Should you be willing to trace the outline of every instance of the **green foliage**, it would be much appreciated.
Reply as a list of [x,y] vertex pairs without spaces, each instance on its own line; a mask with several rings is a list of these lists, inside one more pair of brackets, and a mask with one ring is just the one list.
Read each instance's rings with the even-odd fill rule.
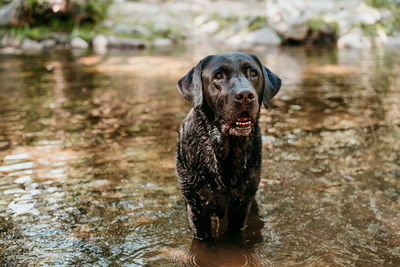
[[400,8],[400,1],[398,0],[366,0],[365,2],[369,5],[370,5],[377,8]]
[[19,19],[17,24],[4,28],[0,32],[0,36],[9,33],[20,40],[26,37],[31,39],[40,40],[56,35],[65,35],[67,39],[72,37],[79,36],[88,41],[93,38],[98,27],[97,24],[105,18],[108,6],[111,4],[112,0],[64,0],[64,9],[60,10],[54,10],[49,1],[35,0],[21,1],[21,5],[19,9]]
[[105,17],[108,7],[111,3],[111,0],[81,0],[83,1],[73,0],[70,1],[66,0],[63,1],[62,9],[58,10],[54,10],[54,5],[51,5],[49,1],[35,0],[22,1],[20,13],[20,24],[41,25],[52,23],[55,21],[62,21],[67,22],[60,25],[67,25],[69,29],[72,24],[85,24],[83,23],[95,24],[101,21]]
[[[104,19],[107,13],[108,6],[110,5],[112,1],[110,0],[86,0],[85,3],[82,8],[84,14],[88,14],[92,20],[96,23],[102,21],[100,20]],[[79,9],[79,6],[76,7]]]
[[249,24],[248,27],[249,31],[253,31],[264,27],[268,26],[268,22],[266,17],[258,16],[254,16],[249,20]]
[[100,26],[96,26],[94,27],[90,25],[85,24],[80,26],[80,27],[75,29],[70,33],[69,38],[78,37],[79,37],[89,42],[95,37],[95,35],[99,33],[107,35],[111,35],[112,33],[110,29],[105,27]]
[[328,26],[331,31],[336,35],[338,35],[339,30],[339,26],[337,22],[328,22],[326,21],[322,18],[313,18],[315,19],[310,19],[308,22],[308,24],[311,30],[316,31],[324,31]]
[[326,24],[322,18],[317,18],[319,19],[310,19],[308,22],[310,29],[315,30],[320,30],[324,28]]
[[[391,12],[392,12],[392,15],[387,17],[382,18],[375,26],[377,28],[384,30],[386,34],[391,34],[397,31],[400,31],[400,0],[366,0],[366,3],[376,8],[387,9]],[[368,26],[366,30],[367,33],[371,30]]]

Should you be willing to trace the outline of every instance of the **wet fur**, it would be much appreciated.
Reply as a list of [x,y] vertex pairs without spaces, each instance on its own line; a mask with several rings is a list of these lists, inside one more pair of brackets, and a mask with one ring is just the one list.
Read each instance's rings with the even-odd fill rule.
[[[255,118],[254,127],[248,136],[235,136],[224,130],[223,126],[216,116],[217,112],[232,112],[224,102],[219,108],[210,103],[210,95],[207,90],[200,88],[204,83],[201,73],[203,66],[208,57],[178,82],[178,88],[183,96],[193,103],[194,107],[183,121],[179,132],[176,159],[176,170],[180,189],[186,201],[189,222],[194,234],[194,237],[201,240],[211,238],[211,217],[214,213],[220,218],[227,218],[229,230],[240,231],[245,227],[250,207],[259,185],[261,168],[261,152],[262,146],[261,133],[258,121],[260,115],[261,99],[266,106],[270,98],[265,103],[265,90],[273,90],[265,77],[261,89],[257,91],[259,103],[255,112]],[[278,91],[280,86],[280,79],[279,84],[275,84]],[[257,58],[260,68],[265,68],[261,64]],[[269,96],[273,93],[267,92]]]

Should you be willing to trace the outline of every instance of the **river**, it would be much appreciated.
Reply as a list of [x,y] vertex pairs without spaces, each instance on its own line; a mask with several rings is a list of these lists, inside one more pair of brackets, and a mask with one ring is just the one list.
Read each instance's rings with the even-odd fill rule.
[[338,50],[334,48],[302,47],[286,47],[255,52],[265,64],[283,79],[283,85],[268,111],[262,110],[263,156],[262,180],[257,195],[258,208],[250,217],[248,226],[241,236],[223,235],[210,245],[193,240],[186,216],[184,201],[178,189],[174,166],[177,133],[180,123],[191,106],[178,92],[175,83],[203,56],[223,50],[214,48],[199,49],[177,48],[169,51],[113,52],[103,56],[67,51],[56,51],[33,55],[0,55],[0,266],[89,266],[345,266],[400,266],[400,50]]

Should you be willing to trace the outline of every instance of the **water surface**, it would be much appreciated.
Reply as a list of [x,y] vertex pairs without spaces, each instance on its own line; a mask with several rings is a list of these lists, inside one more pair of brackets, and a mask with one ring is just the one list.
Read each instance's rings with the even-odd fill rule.
[[262,180],[257,196],[258,210],[254,210],[247,229],[239,236],[224,234],[211,245],[193,241],[186,217],[184,203],[177,187],[174,166],[175,143],[180,122],[191,107],[177,92],[175,83],[202,56],[216,51],[181,49],[163,52],[114,53],[106,56],[98,56],[60,52],[35,55],[0,55],[0,266],[48,265],[145,266],[308,266],[400,266],[400,75],[400,50],[345,50],[306,48],[286,48],[256,52],[260,57],[284,82],[269,111],[263,110],[261,122],[264,142]]

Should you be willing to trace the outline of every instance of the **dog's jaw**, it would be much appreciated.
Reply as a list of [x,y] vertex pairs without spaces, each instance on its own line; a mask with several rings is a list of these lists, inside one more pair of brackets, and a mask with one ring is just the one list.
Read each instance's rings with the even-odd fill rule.
[[235,127],[230,129],[229,132],[230,135],[241,136],[248,136],[252,131],[254,127],[253,126],[249,126],[244,128]]
[[253,130],[255,126],[253,122],[251,120],[250,124],[247,124],[239,127],[239,125],[236,125],[232,126],[229,124],[222,122],[222,129],[223,133],[230,135],[239,136],[248,136]]

